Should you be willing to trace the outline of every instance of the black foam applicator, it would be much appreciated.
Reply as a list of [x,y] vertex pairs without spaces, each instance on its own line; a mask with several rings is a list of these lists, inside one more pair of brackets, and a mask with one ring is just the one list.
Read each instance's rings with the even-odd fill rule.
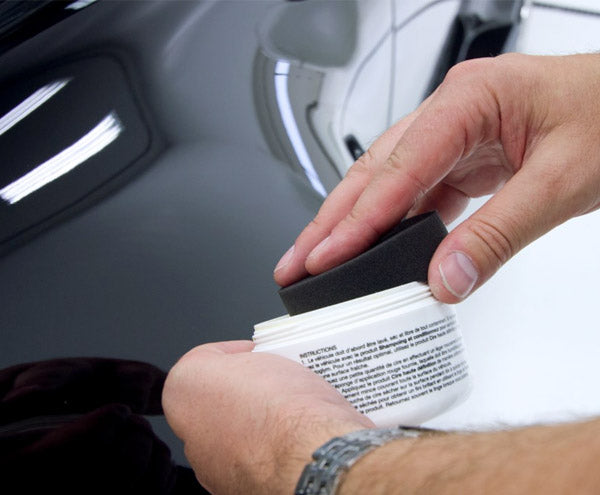
[[381,237],[375,245],[355,258],[316,276],[310,276],[279,290],[279,294],[290,316],[296,315],[356,298],[415,281],[426,282],[429,263],[435,251],[447,233],[447,229],[436,212],[430,212],[402,221]]

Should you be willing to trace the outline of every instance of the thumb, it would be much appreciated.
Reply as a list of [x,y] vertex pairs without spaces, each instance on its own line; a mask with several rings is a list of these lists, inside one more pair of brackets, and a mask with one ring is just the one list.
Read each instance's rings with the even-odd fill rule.
[[211,357],[219,357],[224,355],[250,352],[254,348],[254,344],[252,341],[242,340],[237,340],[235,341],[226,341],[207,343],[194,347],[181,357],[179,361],[197,360],[202,359],[207,359]]
[[435,252],[430,264],[428,274],[428,282],[435,297],[442,302],[455,303],[465,298],[489,279],[513,256],[522,248],[566,219],[560,205],[561,201],[552,191],[552,184],[523,167],[506,185],[476,212],[450,232]]

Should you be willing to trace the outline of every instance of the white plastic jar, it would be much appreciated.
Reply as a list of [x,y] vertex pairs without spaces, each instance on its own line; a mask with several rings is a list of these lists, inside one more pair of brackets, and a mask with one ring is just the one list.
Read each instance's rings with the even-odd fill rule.
[[329,382],[360,411],[365,414],[379,427],[399,425],[419,425],[466,399],[471,385],[464,348],[453,307],[436,301],[426,283],[412,282],[404,285],[294,316],[284,316],[255,325],[255,352],[267,352],[283,356],[298,362],[311,369]]

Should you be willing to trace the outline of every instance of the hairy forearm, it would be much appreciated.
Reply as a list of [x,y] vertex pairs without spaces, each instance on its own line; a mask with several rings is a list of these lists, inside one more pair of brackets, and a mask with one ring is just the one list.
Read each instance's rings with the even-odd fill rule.
[[600,494],[600,419],[588,422],[554,426],[540,426],[517,430],[488,433],[451,434],[415,439],[398,440],[377,449],[357,462],[344,479],[338,495],[355,495],[367,493],[374,495],[405,494],[458,494],[471,493],[504,494],[543,493],[547,495],[570,493],[585,494]]

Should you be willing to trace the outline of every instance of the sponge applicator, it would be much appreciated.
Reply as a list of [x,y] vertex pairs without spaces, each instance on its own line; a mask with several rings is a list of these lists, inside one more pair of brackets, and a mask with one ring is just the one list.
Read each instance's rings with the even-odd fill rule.
[[353,299],[415,281],[426,282],[429,263],[436,249],[447,234],[447,230],[435,211],[404,220],[381,237],[375,245],[365,252],[350,260],[319,275],[311,276],[279,290],[279,294],[290,316],[296,315]]
[[403,221],[381,238],[375,246],[350,261],[319,275],[307,278],[279,291],[289,314],[254,325],[254,352],[272,353],[294,361],[308,368],[331,384],[360,412],[370,418],[377,427],[395,427],[399,425],[420,425],[466,398],[471,386],[466,358],[454,307],[440,302],[434,298],[426,282],[429,264],[434,252],[447,233],[443,224],[436,213],[429,213]]

